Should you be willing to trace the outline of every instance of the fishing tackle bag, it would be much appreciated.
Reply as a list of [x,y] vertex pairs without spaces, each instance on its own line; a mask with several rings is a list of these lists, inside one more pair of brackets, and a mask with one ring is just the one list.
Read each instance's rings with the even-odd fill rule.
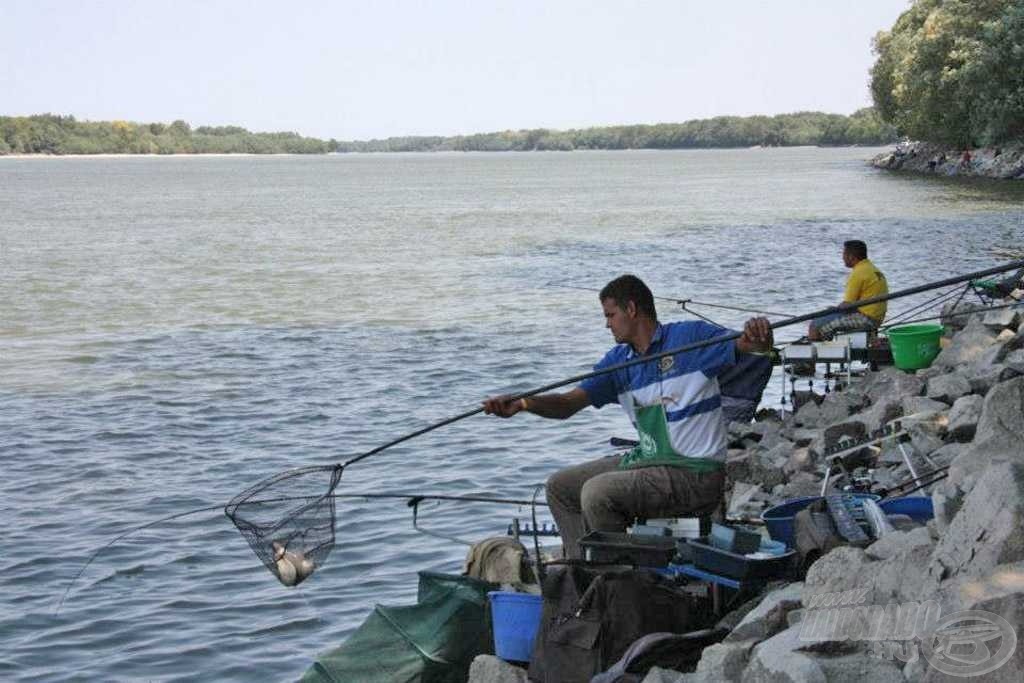
[[564,565],[549,568],[542,587],[543,603],[541,622],[535,641],[528,672],[529,680],[541,683],[584,683],[617,662],[634,641],[650,633],[663,632],[683,634],[703,627],[711,618],[706,606],[669,580],[649,570],[601,571],[579,565]]

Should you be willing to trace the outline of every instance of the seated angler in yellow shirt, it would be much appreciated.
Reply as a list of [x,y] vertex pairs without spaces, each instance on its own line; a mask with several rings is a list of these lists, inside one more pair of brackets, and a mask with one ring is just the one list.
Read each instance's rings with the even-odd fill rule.
[[[889,293],[885,276],[867,257],[867,248],[865,242],[858,240],[844,241],[843,258],[844,264],[852,270],[846,285],[843,303],[851,303]],[[854,311],[832,313],[812,320],[808,330],[808,338],[813,341],[832,339],[837,333],[877,329],[884,319],[886,311],[886,302],[881,302],[859,307]]]

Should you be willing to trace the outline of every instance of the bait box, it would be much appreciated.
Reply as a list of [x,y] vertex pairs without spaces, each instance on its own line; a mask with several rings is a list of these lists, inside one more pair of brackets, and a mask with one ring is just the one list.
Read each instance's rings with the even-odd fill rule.
[[696,567],[711,573],[740,580],[767,579],[783,576],[790,570],[796,551],[791,550],[777,556],[763,559],[749,558],[741,554],[713,547],[708,536],[695,540],[690,540],[688,544]]

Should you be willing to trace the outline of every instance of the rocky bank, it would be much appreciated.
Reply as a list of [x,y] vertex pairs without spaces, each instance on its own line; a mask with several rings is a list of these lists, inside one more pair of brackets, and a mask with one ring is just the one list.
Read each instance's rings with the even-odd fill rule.
[[[735,625],[725,640],[704,650],[696,672],[684,673],[653,669],[644,680],[653,683],[832,681],[962,681],[931,666],[914,638],[899,637],[895,607],[928,605],[936,618],[965,610],[983,610],[1003,617],[1024,637],[1024,329],[1018,309],[969,312],[971,304],[943,311],[947,334],[943,349],[930,368],[909,373],[891,367],[868,373],[841,392],[828,393],[820,403],[809,401],[788,419],[730,425],[730,516],[756,517],[766,507],[792,497],[818,494],[824,474],[824,450],[844,439],[863,437],[897,417],[908,430],[917,470],[949,465],[949,477],[929,488],[936,516],[928,525],[890,534],[863,549],[843,545],[813,563],[803,582],[780,585],[727,618]],[[878,455],[872,476],[884,486],[912,477],[891,439]],[[493,658],[477,658],[475,680],[525,681],[525,673]],[[975,680],[1024,681],[1024,643],[1020,643],[1007,663]],[[878,616],[890,609],[888,622]]]
[[925,142],[900,143],[893,151],[876,156],[870,161],[871,165],[881,169],[913,172],[947,176],[961,176],[1024,180],[1024,142],[1018,142],[995,147],[969,149],[969,159],[964,156],[964,150]]

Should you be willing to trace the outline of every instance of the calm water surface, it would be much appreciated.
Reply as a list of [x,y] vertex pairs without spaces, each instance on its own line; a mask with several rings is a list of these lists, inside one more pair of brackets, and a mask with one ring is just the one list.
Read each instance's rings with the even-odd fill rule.
[[[93,551],[131,526],[201,506],[217,505],[266,476],[296,466],[333,463],[477,404],[488,393],[532,387],[588,370],[611,344],[594,294],[555,285],[598,287],[622,272],[638,273],[661,295],[799,314],[838,302],[846,272],[838,256],[844,239],[863,238],[894,289],[993,265],[995,248],[1019,246],[1024,238],[1024,183],[903,177],[866,168],[867,149],[210,158],[0,159],[0,450],[5,471],[0,487],[5,532],[0,567],[0,678],[7,680],[286,680],[298,678],[317,654],[340,643],[375,604],[413,601],[417,569],[457,571],[465,549],[415,533],[404,503],[346,501],[339,506],[337,546],[328,564],[297,590],[284,589],[260,564],[225,516],[211,511],[136,533],[103,552],[75,584],[60,614],[53,614],[64,588]],[[338,491],[526,495],[556,467],[611,452],[606,438],[630,433],[619,411],[607,407],[558,424],[530,417],[505,421],[477,416],[384,452],[347,470]],[[427,526],[476,539],[502,531],[518,508],[449,504],[424,510]],[[739,325],[744,314],[695,307],[723,324]],[[663,302],[660,317],[679,320],[687,315]],[[779,399],[774,381],[765,403]]]

